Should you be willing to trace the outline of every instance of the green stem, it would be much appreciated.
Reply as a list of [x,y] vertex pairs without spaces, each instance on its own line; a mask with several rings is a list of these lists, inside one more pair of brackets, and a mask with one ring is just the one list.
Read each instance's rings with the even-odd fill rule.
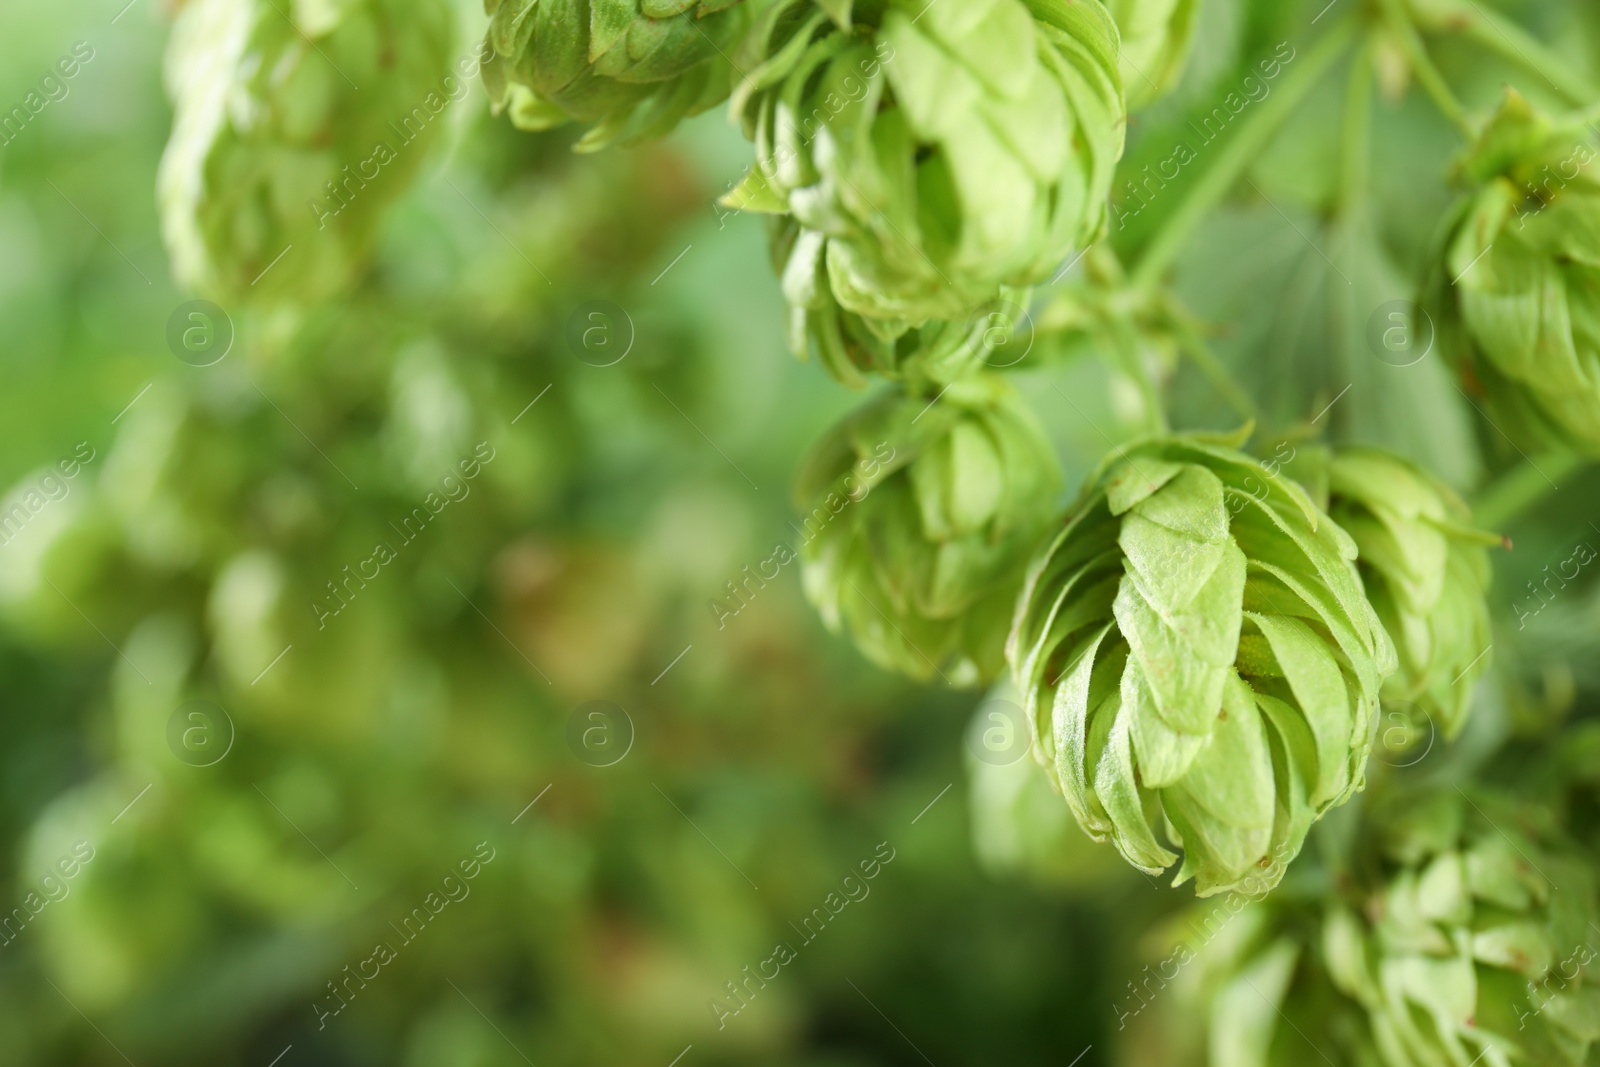
[[1468,118],[1466,110],[1432,60],[1421,37],[1401,6],[1400,0],[1383,0],[1384,14],[1405,54],[1419,83],[1443,115],[1452,122],[1469,142],[1477,138],[1477,130]]
[[1453,25],[1463,30],[1470,39],[1514,65],[1540,77],[1575,106],[1587,106],[1599,95],[1585,78],[1573,72],[1567,63],[1536,38],[1516,24],[1474,2],[1467,8],[1462,8]]
[[1179,255],[1193,230],[1227,193],[1326,72],[1343,55],[1354,35],[1355,27],[1348,19],[1331,28],[1282,81],[1276,93],[1260,104],[1254,114],[1245,120],[1146,248],[1131,275],[1131,283],[1138,288],[1151,289]]
[[1358,215],[1365,204],[1370,175],[1370,145],[1372,78],[1371,44],[1357,51],[1348,79],[1342,133],[1342,162],[1340,196],[1340,213],[1347,218]]
[[1553,484],[1582,467],[1586,460],[1570,453],[1557,453],[1523,463],[1480,492],[1474,500],[1473,519],[1475,525],[1488,530],[1499,530],[1556,491]]
[[1246,422],[1253,423],[1258,421],[1257,412],[1253,403],[1201,337],[1194,331],[1186,329],[1179,334],[1180,345],[1185,353],[1239,417]]

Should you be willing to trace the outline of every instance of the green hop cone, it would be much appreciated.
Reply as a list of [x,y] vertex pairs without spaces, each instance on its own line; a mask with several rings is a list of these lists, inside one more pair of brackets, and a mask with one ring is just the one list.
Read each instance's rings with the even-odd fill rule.
[[782,0],[764,13],[748,39],[747,74],[731,103],[756,147],[756,165],[726,201],[736,207],[793,214],[800,224],[826,238],[823,253],[833,295],[842,307],[859,315],[918,324],[930,319],[964,321],[1011,288],[1044,282],[1073,249],[1086,246],[1103,228],[1111,178],[1123,144],[1125,114],[1116,63],[1116,28],[1097,0],[964,0],[960,3],[889,0],[858,5],[853,23],[824,12],[847,5]]
[[1061,483],[1055,457],[1031,414],[1007,381],[989,374],[951,384],[941,395],[895,391],[875,400],[831,430],[809,456],[798,479],[797,498],[809,512],[803,521],[803,584],[831,630],[847,629],[863,654],[877,664],[924,681],[936,675],[954,685],[978,685],[993,679],[1003,671],[1005,635],[1029,555],[1046,529]]
[[1002,287],[998,297],[967,320],[954,322],[931,320],[916,326],[903,320],[868,318],[841,308],[829,285],[825,263],[826,238],[816,231],[804,229],[790,216],[774,217],[772,248],[789,308],[789,345],[803,359],[813,351],[826,370],[840,383],[853,388],[865,388],[870,373],[913,384],[948,384],[985,364],[1007,367],[1022,359],[1031,341],[1031,324],[1027,318],[1028,291]]
[[270,0],[193,0],[178,17],[167,59],[166,82],[175,103],[175,123],[158,175],[163,231],[179,283],[216,298],[322,300],[344,288],[366,259],[385,211],[406,189],[444,123],[456,82],[449,68],[455,16],[450,0],[348,0],[342,4],[274,3]]
[[485,84],[497,109],[509,107],[513,123],[525,129],[544,130],[577,120],[591,125],[576,148],[593,152],[613,144],[629,145],[664,136],[683,118],[705,111],[728,98],[734,73],[729,56],[749,24],[751,3],[744,0],[486,0],[490,21],[487,40],[496,55],[484,67]]
[[1476,184],[1476,193],[1460,208],[1434,288],[1448,355],[1459,361],[1468,386],[1497,423],[1514,436],[1538,444],[1562,444],[1589,455],[1600,455],[1600,160],[1591,129],[1560,125],[1535,113],[1523,98],[1510,90],[1503,105],[1462,164],[1462,173]]
[[1254,895],[1276,886],[1314,821],[1362,785],[1382,680],[1395,667],[1392,647],[1361,587],[1353,541],[1288,477],[1275,477],[1251,458],[1209,437],[1152,438],[1117,451],[1088,484],[1066,527],[1032,565],[1007,652],[1036,735],[1035,756],[1046,764],[1085,831],[1099,840],[1111,839],[1134,866],[1156,874],[1178,859],[1158,835],[1186,851],[1177,883],[1193,878],[1202,897],[1230,890]]
[[1108,0],[1107,5],[1120,31],[1120,70],[1130,110],[1144,106],[1164,94],[1182,75],[1197,23],[1199,0]]
[[1469,528],[1470,512],[1457,495],[1436,478],[1403,459],[1373,448],[1347,448],[1335,452],[1328,466],[1329,514],[1354,540],[1360,553],[1358,564],[1369,597],[1398,651],[1398,670],[1384,683],[1383,698],[1411,706],[1441,728],[1446,738],[1454,738],[1464,723],[1472,689],[1489,664],[1490,624],[1486,593],[1492,575],[1485,544],[1499,544],[1501,539]]
[[1600,969],[1591,964],[1600,946],[1595,874],[1591,858],[1568,843],[1543,808],[1484,791],[1445,786],[1420,795],[1402,796],[1379,816],[1380,883],[1359,908],[1333,910],[1324,929],[1325,954],[1334,983],[1366,1008],[1382,1062],[1389,1067],[1417,1064],[1578,1065],[1593,1062],[1589,1053],[1600,1032]]

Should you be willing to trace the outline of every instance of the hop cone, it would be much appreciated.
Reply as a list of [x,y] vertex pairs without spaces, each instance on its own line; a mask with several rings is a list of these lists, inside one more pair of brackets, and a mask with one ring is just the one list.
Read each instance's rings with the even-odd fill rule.
[[1398,457],[1374,449],[1348,448],[1335,453],[1328,467],[1331,517],[1354,539],[1360,554],[1358,565],[1369,597],[1397,649],[1399,668],[1385,683],[1384,698],[1414,705],[1453,739],[1464,722],[1472,688],[1489,663],[1485,652],[1491,644],[1488,606],[1485,598],[1491,575],[1485,544],[1499,541],[1469,528],[1470,512],[1456,494],[1437,479]]
[[574,120],[591,124],[576,148],[593,152],[616,142],[625,145],[663,136],[683,118],[714,107],[728,97],[734,75],[729,54],[748,25],[750,5],[741,0],[486,0],[491,19],[487,40],[497,55],[484,68],[486,86],[498,109],[510,105],[512,121],[523,128],[542,131]]
[[1069,523],[1031,568],[1007,652],[1038,740],[1034,753],[1050,768],[1075,815],[1091,837],[1112,840],[1133,865],[1156,874],[1178,858],[1159,838],[1163,817],[1171,843],[1186,850],[1178,882],[1194,878],[1199,894],[1265,892],[1278,882],[1313,821],[1362,785],[1381,679],[1394,669],[1394,652],[1363,592],[1351,539],[1286,477],[1275,477],[1235,449],[1198,437],[1155,438],[1120,451],[1088,485]]
[[1005,635],[1027,560],[1051,514],[1060,479],[1053,453],[1022,401],[1002,378],[986,375],[954,383],[939,396],[896,392],[878,399],[834,428],[812,453],[801,472],[796,495],[810,511],[804,521],[803,586],[831,629],[847,628],[861,652],[878,665],[922,679],[937,675],[954,685],[975,685],[997,676],[1003,668]]
[[1002,287],[999,297],[968,320],[957,322],[929,321],[917,326],[902,320],[867,318],[842,308],[829,287],[825,262],[828,239],[817,231],[803,229],[788,215],[773,219],[773,252],[789,307],[789,345],[801,359],[814,350],[820,362],[837,381],[854,388],[864,388],[871,373],[906,382],[946,384],[968,374],[981,365],[1009,366],[1023,356],[1030,339],[1020,327],[1028,297],[1027,291]]
[[1103,225],[1110,180],[1123,146],[1124,108],[1116,67],[1116,28],[1096,0],[964,0],[960,4],[897,0],[863,6],[861,21],[847,25],[823,12],[844,5],[782,0],[761,17],[749,40],[755,53],[732,103],[756,146],[756,165],[729,201],[736,206],[793,214],[803,226],[826,237],[825,262],[834,297],[842,307],[859,315],[918,324],[928,319],[963,320],[998,297],[1003,286],[1024,287],[1046,280],[1065,257],[1094,238]]
[[1600,973],[1590,965],[1600,941],[1595,876],[1591,860],[1565,841],[1542,809],[1480,791],[1470,796],[1455,787],[1398,799],[1382,828],[1381,884],[1360,912],[1336,909],[1325,928],[1325,948],[1333,981],[1366,1008],[1383,1063],[1391,1067],[1419,1064],[1508,1066],[1512,1064],[1577,1065],[1588,1063],[1591,1046],[1600,1035]]
[[1515,436],[1562,443],[1590,455],[1600,455],[1600,174],[1593,134],[1582,127],[1561,127],[1534,113],[1523,98],[1512,91],[1463,164],[1463,172],[1480,186],[1463,210],[1446,249],[1444,273],[1435,286],[1445,304],[1441,327],[1473,390],[1481,394],[1497,423],[1510,425]]
[[1120,31],[1120,71],[1130,110],[1148,104],[1166,92],[1181,77],[1197,22],[1198,0],[1108,0],[1107,5]]
[[167,61],[167,86],[176,106],[174,129],[162,161],[158,180],[164,235],[179,283],[218,298],[287,296],[316,301],[340,290],[366,257],[383,213],[415,175],[460,83],[448,73],[454,14],[449,0],[355,0],[337,5],[249,0],[193,0],[178,17]]

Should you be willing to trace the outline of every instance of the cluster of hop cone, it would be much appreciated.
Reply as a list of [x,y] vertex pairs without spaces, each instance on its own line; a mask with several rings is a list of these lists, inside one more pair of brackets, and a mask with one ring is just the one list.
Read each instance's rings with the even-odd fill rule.
[[[1151,875],[1172,867],[1200,893],[1263,897],[1283,880],[1313,825],[1363,789],[1381,708],[1399,707],[1446,741],[1460,734],[1493,642],[1485,597],[1497,535],[1477,529],[1463,500],[1429,471],[1377,449],[1295,440],[1289,460],[1264,462],[1245,450],[1254,433],[1155,433],[1113,448],[1068,507],[1054,451],[1005,369],[1018,316],[1064,264],[1093,250],[1091,283],[1045,317],[1058,322],[1105,314],[1126,282],[1099,248],[1130,107],[1151,102],[1178,78],[1201,16],[1193,0],[489,0],[487,41],[474,47],[492,103],[528,130],[582,123],[581,152],[644,143],[726,100],[755,157],[724,203],[768,217],[792,347],[853,388],[879,377],[892,384],[827,434],[801,468],[800,505],[830,517],[803,552],[806,595],[873,662],[918,678],[979,687],[1009,675],[1030,727],[1032,752],[1084,831]],[[1523,788],[1433,786],[1366,809],[1300,911],[1253,912],[1214,982],[1210,1054],[1230,1063],[1268,1062],[1281,1028],[1273,1015],[1230,1006],[1253,975],[1270,1006],[1298,988],[1348,1062],[1431,1064],[1583,1063],[1600,1031],[1600,993],[1582,983],[1596,911],[1594,870],[1575,824],[1595,774],[1556,743]],[[381,217],[427,150],[408,141],[333,217],[306,208],[453,67],[450,0],[354,0],[285,16],[266,0],[189,0],[170,64],[178,123],[161,172],[165,227],[182,280],[207,293],[287,302],[324,299],[361,266]],[[1506,432],[1526,443],[1600,456],[1600,183],[1567,165],[1595,136],[1577,119],[1542,114],[1511,92],[1458,162],[1461,204],[1445,222],[1431,299],[1445,356]],[[246,294],[279,248],[320,241],[315,269],[280,272],[265,289]]]

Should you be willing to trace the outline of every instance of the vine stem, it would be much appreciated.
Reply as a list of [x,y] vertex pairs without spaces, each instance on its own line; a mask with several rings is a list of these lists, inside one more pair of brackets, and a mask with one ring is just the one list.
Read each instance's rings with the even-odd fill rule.
[[1383,0],[1384,15],[1403,50],[1419,83],[1441,113],[1456,126],[1466,140],[1470,142],[1476,139],[1478,131],[1468,117],[1466,109],[1451,89],[1448,83],[1433,61],[1419,33],[1401,6],[1400,0]]
[[1568,64],[1537,39],[1514,22],[1486,9],[1475,0],[1469,0],[1470,12],[1464,8],[1457,13],[1453,25],[1465,32],[1468,38],[1511,63],[1541,77],[1571,104],[1581,107],[1590,104],[1599,94],[1587,79],[1574,73]]
[[1473,523],[1487,530],[1498,530],[1547,498],[1556,491],[1551,480],[1563,478],[1585,465],[1585,459],[1570,453],[1559,453],[1542,457],[1538,464],[1530,459],[1516,467],[1480,492],[1473,502]]
[[1332,27],[1280,84],[1277,93],[1260,104],[1258,110],[1238,127],[1233,138],[1203,174],[1144,251],[1131,274],[1133,287],[1150,290],[1175,260],[1195,227],[1224,196],[1332,65],[1344,54],[1355,34],[1355,26],[1346,19]]

